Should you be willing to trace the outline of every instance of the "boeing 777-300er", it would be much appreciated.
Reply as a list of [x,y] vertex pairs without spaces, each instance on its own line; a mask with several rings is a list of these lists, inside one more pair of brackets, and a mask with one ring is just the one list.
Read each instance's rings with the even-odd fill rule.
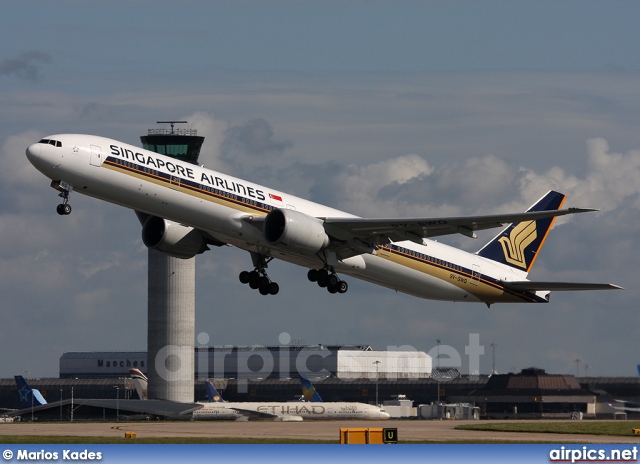
[[[575,208],[561,209],[566,196],[551,190],[524,213],[479,216],[394,219],[372,219],[359,217],[250,182],[111,139],[92,135],[61,134],[49,136],[28,147],[26,153],[30,162],[47,177],[63,199],[57,210],[60,215],[70,214],[69,195],[73,191],[133,209],[142,223],[142,237],[146,246],[177,258],[191,258],[214,246],[232,245],[250,253],[254,269],[240,273],[239,280],[266,295],[278,293],[279,287],[266,273],[268,262],[276,258],[308,268],[308,279],[332,293],[345,293],[349,286],[337,274],[346,275],[422,298],[447,301],[497,303],[548,302],[552,290],[596,290],[621,288],[611,284],[528,281],[527,276],[556,217],[595,210]],[[429,239],[450,234],[460,234],[475,238],[475,231],[506,226],[505,230],[474,254]]]

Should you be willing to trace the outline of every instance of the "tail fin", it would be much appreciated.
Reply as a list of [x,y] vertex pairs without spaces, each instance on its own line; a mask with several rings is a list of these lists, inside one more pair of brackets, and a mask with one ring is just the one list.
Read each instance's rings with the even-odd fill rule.
[[211,402],[224,402],[224,401],[221,396],[211,382],[207,380],[206,382],[205,380],[205,386],[207,394],[208,401]]
[[31,388],[23,377],[19,375],[14,377],[17,385],[21,409],[30,408],[33,406],[38,406],[43,405],[48,403],[43,397],[40,392],[36,389]]
[[[539,251],[543,245],[554,221],[555,217],[511,224],[476,253],[480,256],[510,266],[526,273],[530,271],[537,257]],[[554,191],[550,191],[526,211],[528,212],[556,210],[560,209],[566,197],[565,195]]]
[[138,395],[141,400],[148,400],[148,379],[139,369],[133,368],[129,370],[135,387],[136,391]]
[[305,401],[310,402],[324,402],[320,396],[311,382],[306,378],[301,376],[300,381],[301,381],[302,389],[303,396]]

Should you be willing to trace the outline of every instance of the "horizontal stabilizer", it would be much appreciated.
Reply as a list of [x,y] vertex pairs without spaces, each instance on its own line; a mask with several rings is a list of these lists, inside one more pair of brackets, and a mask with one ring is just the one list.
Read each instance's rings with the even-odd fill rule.
[[501,283],[505,288],[516,291],[542,291],[546,290],[551,291],[572,291],[595,290],[611,290],[624,289],[621,287],[613,284],[593,283],[554,282],[519,281],[501,281]]

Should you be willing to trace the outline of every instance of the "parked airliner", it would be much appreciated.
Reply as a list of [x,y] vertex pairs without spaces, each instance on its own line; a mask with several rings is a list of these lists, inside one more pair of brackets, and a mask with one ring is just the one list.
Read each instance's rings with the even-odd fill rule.
[[[28,147],[26,153],[30,162],[47,177],[63,199],[56,211],[63,216],[70,213],[69,195],[73,191],[133,209],[142,223],[142,236],[145,246],[178,258],[190,258],[214,246],[232,245],[250,253],[254,269],[240,273],[239,280],[264,295],[277,295],[280,286],[270,279],[266,271],[269,262],[276,258],[308,268],[308,279],[332,293],[345,293],[349,287],[339,273],[422,298],[461,302],[483,302],[488,305],[504,302],[548,302],[552,290],[596,290],[621,288],[611,284],[528,281],[527,276],[557,216],[596,210],[575,208],[561,209],[566,195],[550,190],[525,213],[480,216],[389,219],[362,218],[250,182],[108,138],[76,134],[50,135]],[[471,253],[431,240],[435,236],[458,234],[476,238],[474,231],[506,226],[505,229],[476,253]]]
[[[228,402],[224,401],[212,383],[207,380],[205,385],[209,402],[203,403],[198,403],[201,407],[192,412],[192,419],[197,420],[234,420],[238,421],[255,420],[290,421],[315,420],[340,420],[349,419],[372,420],[384,420],[389,418],[389,414],[379,407],[362,403],[348,402],[336,402],[311,405],[299,402]],[[129,369],[140,399],[147,399],[147,378],[139,369]],[[311,385],[310,381],[301,379],[304,391]],[[322,402],[321,397],[312,389],[318,399],[310,400]]]
[[213,398],[217,398],[215,402],[201,403],[203,407],[192,412],[194,420],[261,420],[284,421],[322,420],[386,420],[391,416],[378,406],[355,402],[318,402],[310,403],[297,401],[293,402],[227,402],[223,400],[213,385],[210,382],[207,388],[211,390]]

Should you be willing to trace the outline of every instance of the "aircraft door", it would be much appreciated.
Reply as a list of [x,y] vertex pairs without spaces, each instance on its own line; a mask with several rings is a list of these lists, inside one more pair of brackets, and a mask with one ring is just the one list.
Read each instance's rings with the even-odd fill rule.
[[90,148],[91,149],[90,164],[94,166],[100,167],[102,163],[103,159],[102,150],[101,152],[101,147],[95,145],[91,145]]
[[480,271],[480,266],[474,264],[473,266],[472,264],[472,275],[471,284],[478,286],[476,285],[478,285],[481,272]]

